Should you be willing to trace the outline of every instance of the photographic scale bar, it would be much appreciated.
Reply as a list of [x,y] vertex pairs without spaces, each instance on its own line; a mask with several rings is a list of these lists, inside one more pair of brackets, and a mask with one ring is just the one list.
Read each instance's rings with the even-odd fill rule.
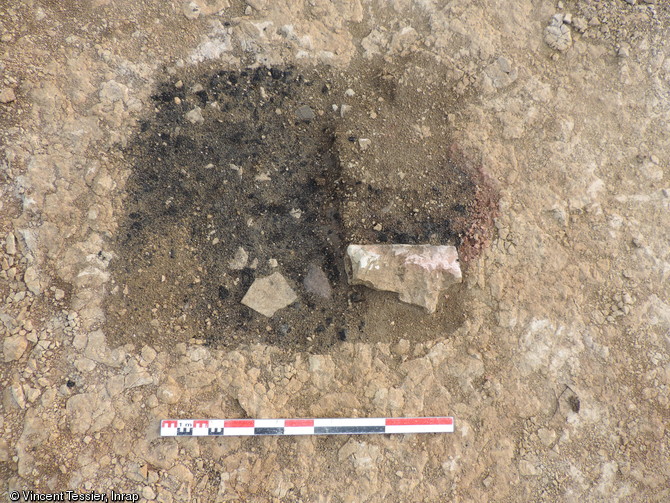
[[454,433],[454,417],[415,417],[413,418],[354,418],[314,419],[222,419],[200,420],[161,420],[161,436],[251,436],[274,435],[320,435],[343,434],[397,434],[420,433]]

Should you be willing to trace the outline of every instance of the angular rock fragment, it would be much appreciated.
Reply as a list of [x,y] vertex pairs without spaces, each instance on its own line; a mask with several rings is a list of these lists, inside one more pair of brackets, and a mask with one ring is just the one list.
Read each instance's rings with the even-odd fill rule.
[[38,277],[38,273],[35,267],[31,266],[26,269],[24,276],[24,281],[27,287],[33,294],[38,295],[41,291],[41,285]]
[[570,28],[568,25],[564,24],[563,16],[559,14],[552,17],[550,24],[545,28],[544,39],[547,44],[553,49],[560,51],[565,51],[572,45],[572,38]]
[[315,114],[313,110],[308,105],[304,105],[296,109],[296,115],[300,120],[305,121],[310,121],[315,118]]
[[23,335],[17,334],[13,336],[5,338],[3,344],[4,362],[10,362],[20,359],[26,350],[28,345],[27,339]]
[[229,267],[234,270],[240,270],[244,269],[247,265],[248,259],[248,254],[244,248],[240,246],[237,250],[233,258],[229,262]]
[[5,104],[13,102],[16,98],[14,91],[10,88],[5,88],[1,90],[0,91],[0,103]]
[[349,245],[346,254],[346,263],[349,283],[353,285],[360,284],[377,290],[397,292],[401,301],[423,307],[430,313],[435,313],[440,294],[450,285],[461,282],[462,276],[456,248],[452,246],[410,245]]
[[243,304],[268,317],[272,317],[276,311],[285,307],[297,300],[297,296],[285,279],[280,273],[276,272],[267,277],[256,279],[247,292],[242,300]]
[[15,235],[11,232],[9,232],[6,237],[5,241],[5,245],[6,253],[10,255],[15,255],[16,253],[16,242]]
[[303,281],[303,284],[307,292],[314,295],[328,300],[332,298],[332,289],[327,276],[319,266],[314,263],[310,263],[307,273]]
[[204,123],[204,118],[202,114],[202,110],[201,108],[196,106],[196,107],[187,113],[185,114],[185,118],[190,122],[193,124],[200,123],[200,124]]

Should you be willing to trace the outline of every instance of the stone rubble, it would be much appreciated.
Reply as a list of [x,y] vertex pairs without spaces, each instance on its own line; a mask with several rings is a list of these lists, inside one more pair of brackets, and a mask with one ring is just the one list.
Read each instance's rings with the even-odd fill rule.
[[256,279],[242,299],[242,304],[254,310],[267,317],[272,317],[276,311],[284,308],[297,300],[297,296],[284,277],[278,271],[271,275],[263,278]]
[[15,255],[16,253],[16,241],[15,236],[13,232],[9,232],[6,236],[5,241],[5,250],[8,255]]
[[0,103],[5,104],[11,103],[12,102],[16,100],[16,96],[14,90],[11,88],[7,87],[0,90]]
[[313,110],[308,105],[304,105],[295,110],[296,115],[300,120],[304,121],[308,121],[313,120],[316,116]]
[[185,114],[185,118],[192,124],[200,124],[204,123],[204,118],[202,114],[202,110],[200,107],[196,107]]
[[303,281],[303,284],[307,292],[323,299],[328,300],[332,298],[332,289],[327,276],[319,266],[313,262],[308,267],[307,273]]
[[20,359],[28,347],[28,342],[25,336],[18,334],[12,335],[14,336],[5,337],[3,344],[3,353],[5,362],[9,362]]
[[421,306],[430,314],[436,311],[440,295],[451,285],[463,281],[456,248],[452,246],[410,245],[348,245],[346,252],[347,271],[349,275],[349,283],[353,285],[364,285],[374,289],[398,293],[401,301]]
[[571,28],[564,22],[564,18],[562,14],[557,14],[552,17],[549,25],[545,28],[544,37],[545,42],[553,49],[560,51],[566,51],[572,44]]
[[236,251],[234,257],[228,262],[229,266],[233,270],[240,270],[244,269],[247,265],[248,261],[248,254],[244,248],[240,246]]

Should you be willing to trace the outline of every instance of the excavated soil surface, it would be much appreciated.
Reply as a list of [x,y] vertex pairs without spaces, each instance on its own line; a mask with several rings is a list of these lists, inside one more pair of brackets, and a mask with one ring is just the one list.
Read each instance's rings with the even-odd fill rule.
[[[219,502],[390,503],[437,502],[670,501],[670,92],[670,3],[664,0],[393,0],[89,0],[0,1],[0,500],[73,491],[92,498],[125,492],[157,503]],[[348,286],[341,262],[346,243],[444,243],[457,245],[465,274],[431,316],[393,294]],[[289,437],[160,437],[162,419],[454,416],[456,432],[446,435],[348,435]],[[297,293],[297,302],[266,318],[239,303],[250,283],[277,271]],[[308,269],[321,268],[334,292],[329,300],[308,295],[303,282]],[[248,256],[244,269],[231,268],[241,246]]]
[[[196,338],[219,347],[249,342],[305,346],[320,350],[350,338],[367,339],[365,323],[360,319],[369,289],[348,286],[343,259],[347,242],[471,244],[466,232],[479,216],[477,205],[478,186],[486,187],[475,169],[448,143],[436,146],[437,165],[422,175],[422,184],[389,184],[362,179],[354,169],[342,169],[342,159],[362,154],[369,147],[359,134],[375,135],[374,124],[358,124],[344,131],[340,120],[347,114],[331,106],[333,95],[342,95],[341,79],[325,72],[300,72],[295,69],[257,67],[236,71],[216,71],[173,77],[160,84],[152,97],[156,113],[140,122],[138,134],[123,154],[133,170],[126,184],[120,223],[111,268],[117,285],[107,300],[108,328],[117,342],[175,343]],[[278,270],[298,293],[299,300],[268,319],[240,302],[255,279],[267,276]],[[402,116],[385,135],[398,164],[411,174],[413,149],[399,140]],[[310,267],[323,270],[333,291],[331,299],[308,293],[303,283]],[[438,326],[451,330],[464,321],[460,294],[443,307]],[[374,89],[371,98],[395,100],[389,77],[377,75],[367,79]],[[248,256],[245,264],[232,264],[240,246]],[[391,294],[372,293],[383,302],[398,303]],[[413,317],[423,317],[420,309],[407,306]]]

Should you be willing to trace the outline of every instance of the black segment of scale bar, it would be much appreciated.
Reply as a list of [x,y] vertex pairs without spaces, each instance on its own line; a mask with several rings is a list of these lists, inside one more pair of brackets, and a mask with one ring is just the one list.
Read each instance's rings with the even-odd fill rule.
[[284,435],[284,427],[254,427],[254,435]]
[[385,433],[385,426],[327,426],[323,427],[314,427],[314,434],[354,434],[377,433]]

